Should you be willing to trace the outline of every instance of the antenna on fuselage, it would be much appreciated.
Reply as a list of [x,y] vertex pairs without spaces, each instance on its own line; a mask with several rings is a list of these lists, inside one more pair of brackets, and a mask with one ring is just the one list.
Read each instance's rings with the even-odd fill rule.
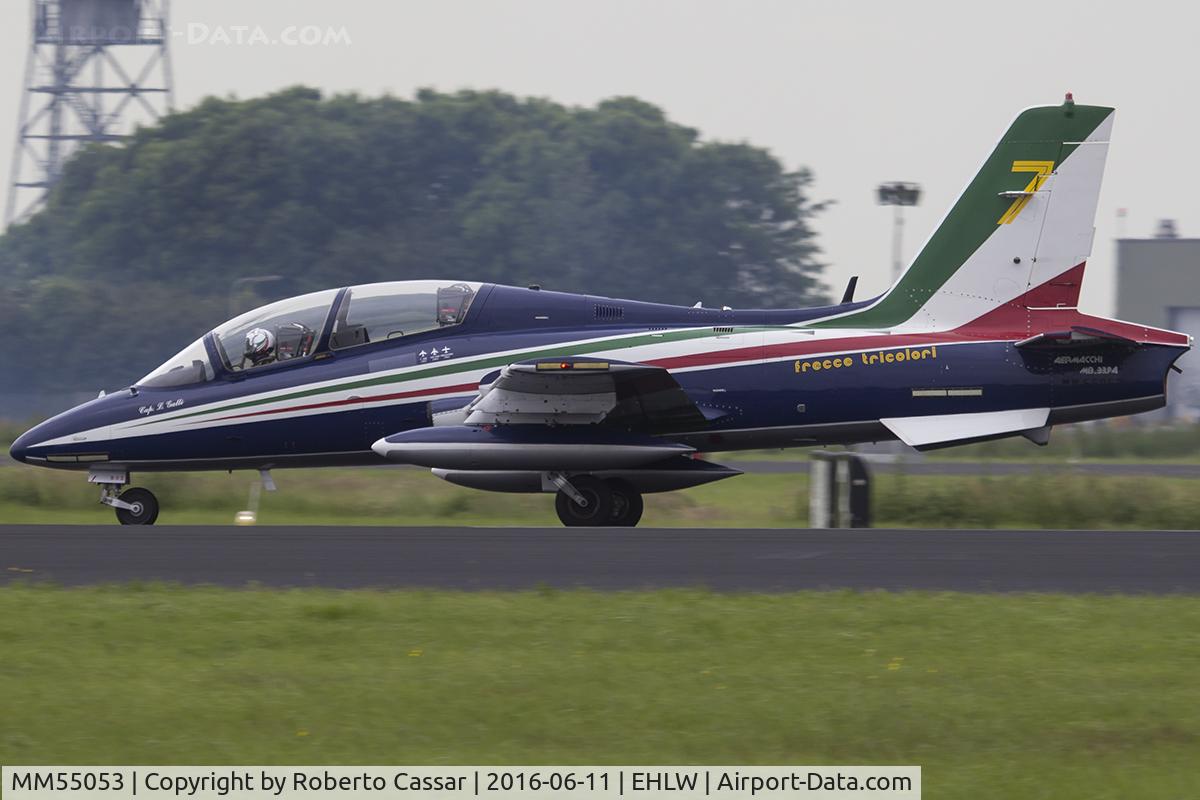
[[852,276],[849,280],[841,300],[841,304],[845,304],[853,302],[858,276]]

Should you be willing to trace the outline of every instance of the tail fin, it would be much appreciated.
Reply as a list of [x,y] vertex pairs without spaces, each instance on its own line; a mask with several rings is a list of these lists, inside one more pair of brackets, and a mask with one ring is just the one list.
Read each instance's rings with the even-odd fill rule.
[[945,330],[959,327],[1038,288],[1036,305],[1076,306],[1084,264],[1091,251],[1095,214],[1114,113],[1110,107],[1075,105],[1069,96],[1064,105],[1028,108],[1017,116],[987,160],[896,284],[870,306],[813,324],[822,327],[895,328],[917,330]]

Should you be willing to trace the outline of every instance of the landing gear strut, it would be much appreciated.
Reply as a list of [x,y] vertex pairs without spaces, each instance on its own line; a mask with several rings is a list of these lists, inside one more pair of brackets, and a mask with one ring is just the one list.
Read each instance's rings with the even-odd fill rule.
[[571,478],[569,482],[564,478],[560,480],[567,485],[560,487],[555,504],[558,515],[563,524],[569,527],[606,525],[611,512],[612,504],[611,490],[605,482],[591,476],[583,475]]
[[119,522],[123,525],[152,525],[156,521],[159,511],[159,504],[154,494],[145,488],[131,488],[120,493],[120,488],[129,482],[129,473],[110,468],[95,468],[89,471],[88,481],[100,485],[101,489],[100,503],[114,507]]
[[632,485],[622,480],[601,480],[591,475],[580,475],[567,478],[560,473],[554,473],[549,478],[559,490],[556,495],[555,506],[559,517],[564,525],[570,527],[593,526],[635,526],[642,516],[643,504],[641,495]]

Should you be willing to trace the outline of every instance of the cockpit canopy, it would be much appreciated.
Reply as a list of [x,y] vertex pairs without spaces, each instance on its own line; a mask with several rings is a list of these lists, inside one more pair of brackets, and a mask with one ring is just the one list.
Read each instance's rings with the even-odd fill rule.
[[[335,351],[408,336],[462,323],[481,283],[434,281],[402,281],[351,286],[345,291],[332,318],[328,347]],[[222,324],[211,332],[212,340],[226,370],[236,372],[309,357],[322,340],[340,289],[330,289],[277,301],[245,313]],[[215,374],[205,346],[206,334],[136,383],[141,386],[156,387],[181,386],[211,380]]]
[[245,313],[217,327],[212,333],[219,353],[227,369],[237,371],[303,357],[310,355],[323,331],[330,309],[339,291],[332,289],[280,300]]
[[360,285],[349,288],[337,312],[329,345],[335,350],[406,336],[461,323],[480,284],[427,281],[407,281]]

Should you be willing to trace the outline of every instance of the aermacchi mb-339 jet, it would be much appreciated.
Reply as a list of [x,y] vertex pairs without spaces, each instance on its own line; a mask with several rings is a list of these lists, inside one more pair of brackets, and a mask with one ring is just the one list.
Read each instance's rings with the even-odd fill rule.
[[1077,307],[1113,118],[1112,108],[1074,104],[1069,94],[1065,104],[1023,110],[896,284],[875,299],[802,310],[747,310],[678,306],[456,280],[421,280],[335,288],[275,302],[216,327],[130,387],[78,406],[29,430],[12,445],[12,457],[29,464],[85,471],[123,524],[151,524],[159,507],[150,491],[126,487],[131,472],[401,463],[425,466],[447,481],[488,491],[556,493],[556,510],[565,525],[636,525],[643,510],[642,494],[690,487],[739,474],[695,455],[720,451],[895,440],[921,450],[1020,434],[1043,445],[1054,425],[1146,411],[1164,406],[1167,372],[1192,343],[1184,334],[1085,315]]

